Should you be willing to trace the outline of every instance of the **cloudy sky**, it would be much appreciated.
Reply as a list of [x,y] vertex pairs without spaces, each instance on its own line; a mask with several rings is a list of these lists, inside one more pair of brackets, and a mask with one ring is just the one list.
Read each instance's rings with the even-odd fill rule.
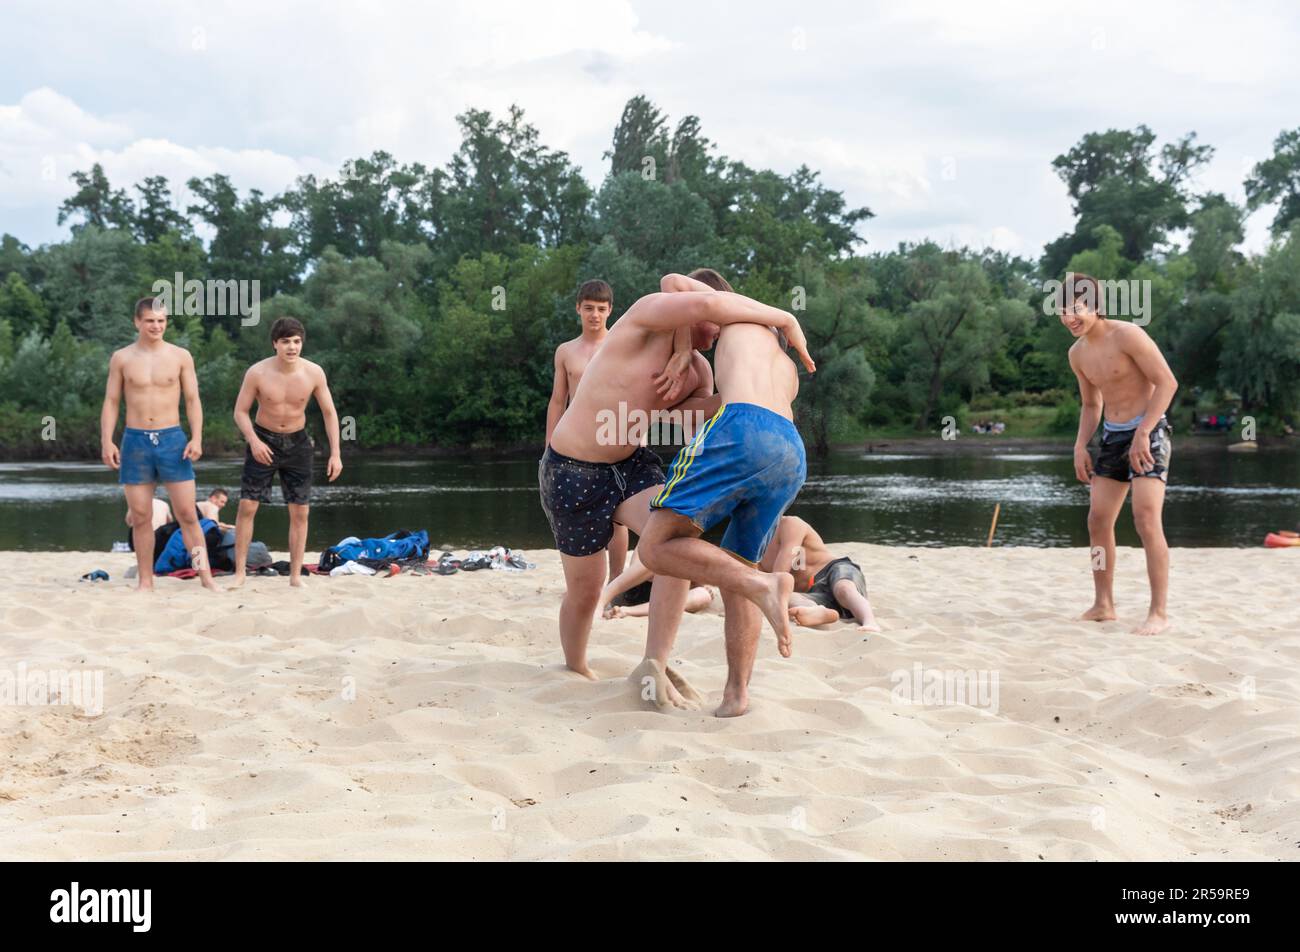
[[[1193,129],[1217,154],[1195,185],[1242,199],[1241,181],[1282,129],[1300,125],[1294,104],[1300,83],[1300,14],[1280,3],[1229,7],[1191,2],[982,2],[814,3],[582,0],[541,4],[514,0],[426,3],[367,0],[118,0],[112,3],[4,0],[0,10],[0,228],[33,245],[62,237],[55,216],[73,171],[101,162],[118,188],[159,173],[178,185],[191,176],[225,172],[241,187],[278,193],[302,173],[334,174],[343,160],[383,148],[402,160],[442,166],[458,144],[454,116],[470,106],[499,111],[518,103],[549,146],[567,150],[594,184],[606,173],[603,154],[626,99],[643,92],[675,121],[693,112],[724,155],[787,172],[804,162],[877,216],[861,229],[870,249],[928,237],[946,244],[988,244],[1032,257],[1071,224],[1070,203],[1049,162],[1089,131],[1149,124],[1163,142]],[[1271,214],[1263,210],[1249,220],[1248,246],[1262,248]]]

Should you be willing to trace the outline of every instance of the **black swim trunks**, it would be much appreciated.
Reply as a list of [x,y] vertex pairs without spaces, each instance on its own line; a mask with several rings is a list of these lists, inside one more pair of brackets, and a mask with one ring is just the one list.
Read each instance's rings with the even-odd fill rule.
[[1094,463],[1095,475],[1123,482],[1142,477],[1153,477],[1167,482],[1169,464],[1172,451],[1171,428],[1166,417],[1162,416],[1150,435],[1150,451],[1155,465],[1150,471],[1139,473],[1131,468],[1129,454],[1135,429],[1116,430],[1104,427],[1099,448]]
[[865,578],[859,566],[846,556],[830,561],[814,578],[811,587],[804,594],[820,606],[837,610],[842,620],[854,618],[853,613],[839,603],[834,594],[834,588],[837,582],[845,579],[850,580],[861,595],[866,598],[867,592]]
[[240,498],[265,503],[271,502],[271,488],[273,479],[278,472],[283,496],[286,503],[298,505],[309,505],[314,445],[306,429],[290,433],[276,433],[254,423],[254,430],[258,437],[271,448],[273,455],[271,464],[262,464],[254,458],[251,448],[246,449],[246,456],[242,473]]
[[606,548],[613,534],[613,514],[618,505],[626,499],[646,489],[666,482],[659,456],[645,447],[640,447],[623,461],[611,464],[582,461],[562,455],[548,447],[540,461],[538,475],[541,501],[560,552],[572,556],[592,555]]

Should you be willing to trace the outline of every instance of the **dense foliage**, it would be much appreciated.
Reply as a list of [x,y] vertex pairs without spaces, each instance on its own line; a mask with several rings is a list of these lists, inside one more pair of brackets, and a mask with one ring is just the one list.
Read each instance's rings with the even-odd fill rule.
[[[98,456],[98,415],[109,351],[134,339],[130,305],[159,279],[259,281],[261,323],[245,327],[237,315],[175,314],[169,336],[195,353],[207,420],[205,441],[210,452],[236,447],[230,412],[245,366],[271,352],[267,333],[273,317],[293,313],[308,327],[307,354],[327,368],[338,405],[361,446],[502,446],[541,442],[555,345],[579,332],[572,299],[582,279],[603,277],[615,288],[615,318],[668,271],[711,265],[729,277],[738,290],[799,314],[820,369],[801,391],[797,422],[815,449],[870,432],[933,431],[945,415],[964,422],[1025,411],[1042,432],[1073,432],[1077,392],[1065,358],[1070,336],[1043,308],[1043,281],[1073,269],[1106,278],[1151,282],[1150,331],[1182,381],[1178,408],[1251,413],[1268,433],[1300,412],[1300,242],[1291,226],[1300,212],[1300,130],[1284,132],[1246,180],[1247,208],[1190,189],[1196,171],[1213,153],[1191,133],[1157,150],[1149,128],[1090,133],[1053,162],[1074,203],[1077,224],[1032,262],[989,250],[943,248],[929,241],[867,254],[861,231],[873,213],[851,206],[806,166],[784,175],[722,156],[691,116],[673,126],[644,96],[630,100],[612,137],[607,176],[595,192],[564,152],[548,149],[517,108],[503,119],[475,109],[459,117],[462,145],[443,167],[399,163],[384,151],[345,163],[337,179],[301,178],[281,195],[240,194],[223,174],[186,182],[191,203],[180,209],[165,178],[149,177],[129,190],[113,188],[100,166],[72,175],[76,190],[59,209],[71,237],[33,250],[6,233],[0,241],[0,448],[5,456]],[[1271,247],[1256,257],[1241,253],[1244,215],[1262,206],[1276,207]]]

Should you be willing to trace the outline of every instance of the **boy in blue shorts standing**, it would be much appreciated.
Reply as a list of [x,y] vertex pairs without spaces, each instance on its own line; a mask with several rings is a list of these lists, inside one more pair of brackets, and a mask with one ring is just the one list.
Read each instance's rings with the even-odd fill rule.
[[[161,302],[150,296],[136,302],[134,320],[138,333],[137,341],[111,355],[105,398],[101,414],[102,461],[117,471],[127,501],[138,568],[138,591],[153,591],[154,541],[152,510],[156,483],[163,482],[188,551],[204,587],[216,591],[206,557],[206,547],[197,512],[193,463],[202,456],[202,411],[193,357],[188,351],[163,340],[168,316]],[[113,441],[121,400],[126,397],[126,425],[120,451]],[[191,434],[188,438],[180,426],[179,402],[183,392]]]
[[[654,573],[686,578],[723,590],[728,678],[717,717],[739,716],[748,710],[748,690],[763,615],[774,628],[782,656],[790,655],[791,635],[788,613],[794,578],[787,572],[767,573],[757,568],[783,516],[807,477],[803,442],[793,422],[792,402],[798,390],[798,371],[785,352],[790,344],[779,330],[755,324],[736,323],[723,326],[715,350],[715,380],[723,405],[675,459],[664,486],[651,503],[652,510],[637,550],[644,565]],[[701,290],[732,290],[719,274],[702,268],[691,275],[702,282]],[[725,519],[730,519],[720,547],[704,542],[699,536]],[[793,344],[810,372],[815,370],[802,339]]]

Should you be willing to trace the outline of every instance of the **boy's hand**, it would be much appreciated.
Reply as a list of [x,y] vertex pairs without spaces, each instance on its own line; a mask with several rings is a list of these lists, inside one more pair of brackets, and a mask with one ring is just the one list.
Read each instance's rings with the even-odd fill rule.
[[270,465],[273,461],[273,452],[269,446],[259,439],[256,439],[249,444],[250,450],[255,460],[264,465]]
[[333,482],[341,473],[343,466],[340,455],[331,455],[327,464],[327,478],[329,482]]
[[1076,477],[1079,481],[1086,484],[1089,483],[1093,475],[1093,467],[1091,458],[1086,447],[1082,447],[1076,446],[1074,450],[1074,465]]
[[106,465],[115,470],[120,469],[120,457],[118,448],[114,443],[110,442],[104,445],[101,456],[102,462]]
[[192,439],[188,441],[182,455],[182,458],[193,462],[199,460],[203,453],[201,440]]
[[789,326],[784,329],[788,343],[795,350],[806,369],[811,373],[816,373],[816,366],[808,352],[806,339],[797,319],[791,314],[791,320]]
[[674,352],[661,372],[652,376],[659,399],[671,406],[678,402],[686,388],[687,376],[691,368],[694,351]]
[[1146,473],[1155,467],[1155,461],[1150,450],[1150,432],[1139,428],[1134,434],[1129,453],[1129,460],[1131,468],[1138,473]]

